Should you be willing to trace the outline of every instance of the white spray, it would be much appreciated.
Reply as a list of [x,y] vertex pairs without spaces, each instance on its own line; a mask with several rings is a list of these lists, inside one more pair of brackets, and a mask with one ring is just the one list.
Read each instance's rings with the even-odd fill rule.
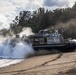
[[[0,62],[0,67],[3,67],[3,66],[8,66],[8,65],[14,64],[19,62],[22,61],[23,59],[26,59],[26,57],[28,57],[28,55],[33,54],[34,52],[32,47],[31,44],[28,44],[27,43],[19,39],[17,42],[15,38],[12,38],[11,37],[6,39],[3,39],[7,41],[0,41],[0,57],[1,59],[0,59],[1,62]],[[21,32],[20,34],[22,38],[22,35],[27,34],[27,36],[30,35],[30,32],[31,34],[34,34],[32,33],[30,28],[26,28],[27,29]],[[26,30],[28,32],[28,34],[27,33],[25,33]],[[6,61],[8,61],[8,63]],[[30,31],[29,30],[30,29]],[[11,43],[11,42],[13,42]],[[13,41],[12,40],[13,40]],[[9,58],[9,59],[8,59]],[[3,62],[2,62],[3,61]],[[13,62],[12,62],[13,61]],[[2,65],[3,65],[3,66]]]
[[30,27],[24,28],[26,27],[23,28],[21,33],[19,33],[20,37],[22,37],[24,35],[29,36],[30,35],[34,35],[34,33],[33,33],[31,28]]

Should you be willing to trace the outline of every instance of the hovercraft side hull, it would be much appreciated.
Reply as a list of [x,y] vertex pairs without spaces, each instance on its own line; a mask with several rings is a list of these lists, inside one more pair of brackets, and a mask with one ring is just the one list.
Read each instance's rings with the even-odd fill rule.
[[69,51],[74,51],[76,47],[76,44],[74,43],[60,43],[58,44],[45,44],[33,45],[33,48],[36,50],[42,49],[46,49],[50,50],[54,49],[62,51],[66,51],[64,52]]

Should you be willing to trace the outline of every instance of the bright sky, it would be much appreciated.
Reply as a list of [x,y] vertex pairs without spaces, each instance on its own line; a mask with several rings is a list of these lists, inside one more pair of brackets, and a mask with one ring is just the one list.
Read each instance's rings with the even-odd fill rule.
[[23,10],[31,10],[31,11],[35,10],[40,7],[44,7],[52,10],[58,8],[72,7],[74,3],[76,0],[0,0],[0,29],[5,28],[9,28],[9,23],[11,23],[13,19],[14,19],[16,15],[18,15],[19,12]]

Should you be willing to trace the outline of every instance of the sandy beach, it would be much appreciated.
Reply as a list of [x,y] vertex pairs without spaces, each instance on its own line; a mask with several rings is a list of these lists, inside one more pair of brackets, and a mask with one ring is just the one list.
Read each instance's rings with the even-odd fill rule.
[[[64,74],[66,75],[68,74],[65,74],[67,72],[72,69],[75,69],[76,67],[76,52],[71,52],[69,53],[61,53],[46,55],[38,56],[27,58],[29,59],[26,59],[23,61],[17,64],[15,64],[2,68],[0,68],[0,75],[59,75],[60,74],[60,75]],[[69,75],[71,75],[70,73]],[[63,74],[61,74],[60,73],[61,73]]]

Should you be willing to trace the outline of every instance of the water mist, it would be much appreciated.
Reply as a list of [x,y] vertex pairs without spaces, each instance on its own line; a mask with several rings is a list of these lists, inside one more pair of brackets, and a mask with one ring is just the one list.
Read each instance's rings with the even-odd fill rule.
[[[0,67],[8,66],[9,65],[18,63],[27,58],[29,55],[34,54],[34,51],[30,43],[29,45],[28,43],[23,41],[22,38],[18,38],[8,37],[10,38],[6,38],[2,41],[1,39],[0,44]],[[26,33],[29,37],[31,31],[31,34],[34,34],[32,33],[30,28],[26,28],[25,30],[22,30],[21,34],[20,32],[21,37],[25,34],[26,36]],[[25,32],[28,31],[28,33]],[[29,30],[30,30],[30,31],[29,32]],[[3,38],[2,37],[2,39],[3,39]]]

